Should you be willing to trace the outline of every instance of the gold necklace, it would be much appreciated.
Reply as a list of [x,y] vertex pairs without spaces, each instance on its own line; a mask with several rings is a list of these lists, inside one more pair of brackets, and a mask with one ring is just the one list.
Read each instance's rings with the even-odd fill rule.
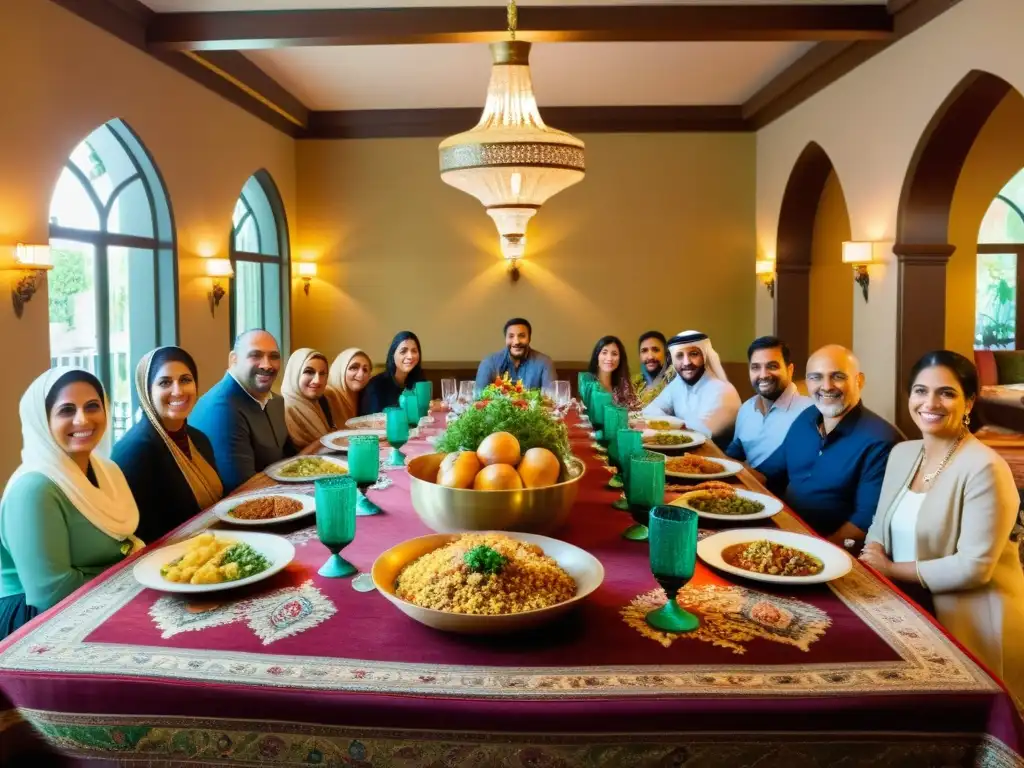
[[964,438],[965,431],[961,430],[956,440],[938,466],[934,471],[923,476],[923,482],[927,485],[931,484],[945,468],[960,444]]

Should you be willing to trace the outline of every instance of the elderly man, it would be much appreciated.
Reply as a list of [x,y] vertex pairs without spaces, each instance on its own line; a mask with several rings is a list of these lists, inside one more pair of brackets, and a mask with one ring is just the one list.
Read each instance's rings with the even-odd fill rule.
[[225,493],[229,493],[271,464],[295,453],[288,439],[283,398],[273,398],[271,389],[281,369],[281,356],[277,342],[271,334],[262,330],[252,330],[241,334],[237,339],[229,356],[229,368],[223,379],[199,399],[189,419],[191,425],[203,432],[212,444],[218,472],[224,485]]
[[482,389],[507,373],[513,381],[521,380],[524,388],[535,389],[546,387],[558,378],[552,361],[548,356],[531,348],[532,327],[526,318],[512,318],[506,322],[504,329],[505,339],[505,348],[481,361],[476,376],[476,387]]
[[808,360],[806,377],[808,390],[815,407],[806,409],[794,421],[782,445],[758,470],[767,477],[769,487],[783,494],[785,501],[816,531],[838,545],[852,548],[863,541],[874,516],[890,450],[902,437],[892,425],[863,406],[860,399],[865,377],[854,354],[839,345],[829,345],[816,351]]
[[633,377],[633,387],[641,407],[645,407],[656,397],[675,376],[675,371],[668,361],[666,353],[667,343],[665,336],[660,331],[652,330],[641,335],[638,343],[641,371]]
[[644,417],[656,417],[660,415],[672,415],[683,420],[687,428],[713,438],[727,437],[732,430],[741,401],[736,390],[726,377],[719,358],[706,334],[695,331],[684,331],[666,342],[677,375],[643,411]]
[[753,340],[747,351],[750,381],[756,395],[743,403],[737,415],[734,437],[725,452],[731,457],[745,462],[755,470],[779,448],[797,416],[814,403],[810,398],[799,394],[792,380],[794,371],[789,348],[783,340],[773,336],[766,336]]

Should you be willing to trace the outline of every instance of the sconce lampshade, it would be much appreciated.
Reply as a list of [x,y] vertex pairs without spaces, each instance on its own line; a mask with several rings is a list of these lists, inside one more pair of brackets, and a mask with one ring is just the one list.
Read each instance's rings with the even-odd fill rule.
[[211,277],[233,277],[233,268],[229,259],[217,258],[211,258],[206,260],[206,267],[207,275]]
[[308,279],[316,277],[317,273],[317,264],[314,262],[297,262],[297,276],[304,279]]
[[872,263],[873,259],[873,243],[869,241],[845,241],[842,246],[842,259],[843,263],[858,265]]
[[759,276],[771,275],[774,274],[775,268],[775,261],[764,259],[760,259],[755,262],[755,274]]
[[24,266],[35,265],[46,266],[50,264],[50,245],[32,245],[21,243],[17,243],[15,250],[15,258],[18,264]]

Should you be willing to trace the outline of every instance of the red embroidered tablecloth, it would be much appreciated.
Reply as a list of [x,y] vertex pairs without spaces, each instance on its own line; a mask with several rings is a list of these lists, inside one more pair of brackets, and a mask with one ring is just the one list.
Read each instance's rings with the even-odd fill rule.
[[[556,536],[591,551],[606,567],[605,583],[581,607],[557,623],[521,636],[476,638],[440,633],[406,618],[376,592],[356,592],[350,580],[322,579],[316,572],[328,555],[310,527],[283,529],[297,547],[294,564],[267,582],[199,603],[139,588],[128,563],[110,571],[0,646],[0,731],[24,718],[56,748],[78,756],[240,763],[408,765],[491,765],[514,756],[525,764],[642,764],[730,752],[730,766],[752,763],[774,749],[792,764],[830,764],[840,758],[885,756],[902,765],[968,762],[981,757],[1024,766],[1018,755],[1019,720],[1005,692],[925,615],[858,564],[848,576],[827,586],[782,590],[725,578],[701,566],[680,599],[702,616],[702,629],[692,635],[666,636],[646,628],[641,616],[664,597],[650,573],[646,545],[620,538],[631,517],[609,506],[619,493],[604,487],[610,474],[573,418],[574,450],[588,465],[570,521]],[[405,470],[387,472],[391,487],[369,493],[384,513],[358,519],[357,537],[343,555],[365,572],[384,548],[428,531],[412,508]],[[806,530],[788,510],[772,519],[784,529]],[[210,524],[208,513],[171,535],[180,538]],[[428,451],[428,430],[404,449],[409,456]],[[261,476],[249,488],[271,484]]]

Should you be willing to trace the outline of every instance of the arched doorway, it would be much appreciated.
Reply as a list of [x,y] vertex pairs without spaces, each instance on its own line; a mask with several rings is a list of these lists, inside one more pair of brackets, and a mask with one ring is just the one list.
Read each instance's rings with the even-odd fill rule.
[[918,142],[902,188],[897,219],[896,241],[893,250],[898,260],[896,402],[897,426],[910,437],[918,434],[908,412],[906,395],[912,366],[925,352],[945,347],[945,307],[947,262],[955,249],[949,242],[949,222],[954,193],[965,161],[980,132],[998,105],[1013,87],[1004,80],[984,71],[972,71],[962,79],[935,113]]
[[[849,223],[842,192],[830,158],[819,144],[811,142],[805,148],[795,163],[784,192],[778,227],[776,255],[775,334],[789,343],[798,377],[802,377],[811,348],[812,335],[817,343],[821,341],[811,331],[812,318],[824,312],[823,306],[816,306],[812,294],[812,282],[819,293],[838,293],[841,306],[832,308],[833,312],[844,312],[852,317],[851,291],[848,283],[841,286],[823,286],[822,279],[829,280],[825,274],[812,275],[812,266],[817,262],[819,267],[833,255],[838,264],[841,259],[841,243],[843,237],[849,238]],[[830,340],[848,344],[846,338]]]

